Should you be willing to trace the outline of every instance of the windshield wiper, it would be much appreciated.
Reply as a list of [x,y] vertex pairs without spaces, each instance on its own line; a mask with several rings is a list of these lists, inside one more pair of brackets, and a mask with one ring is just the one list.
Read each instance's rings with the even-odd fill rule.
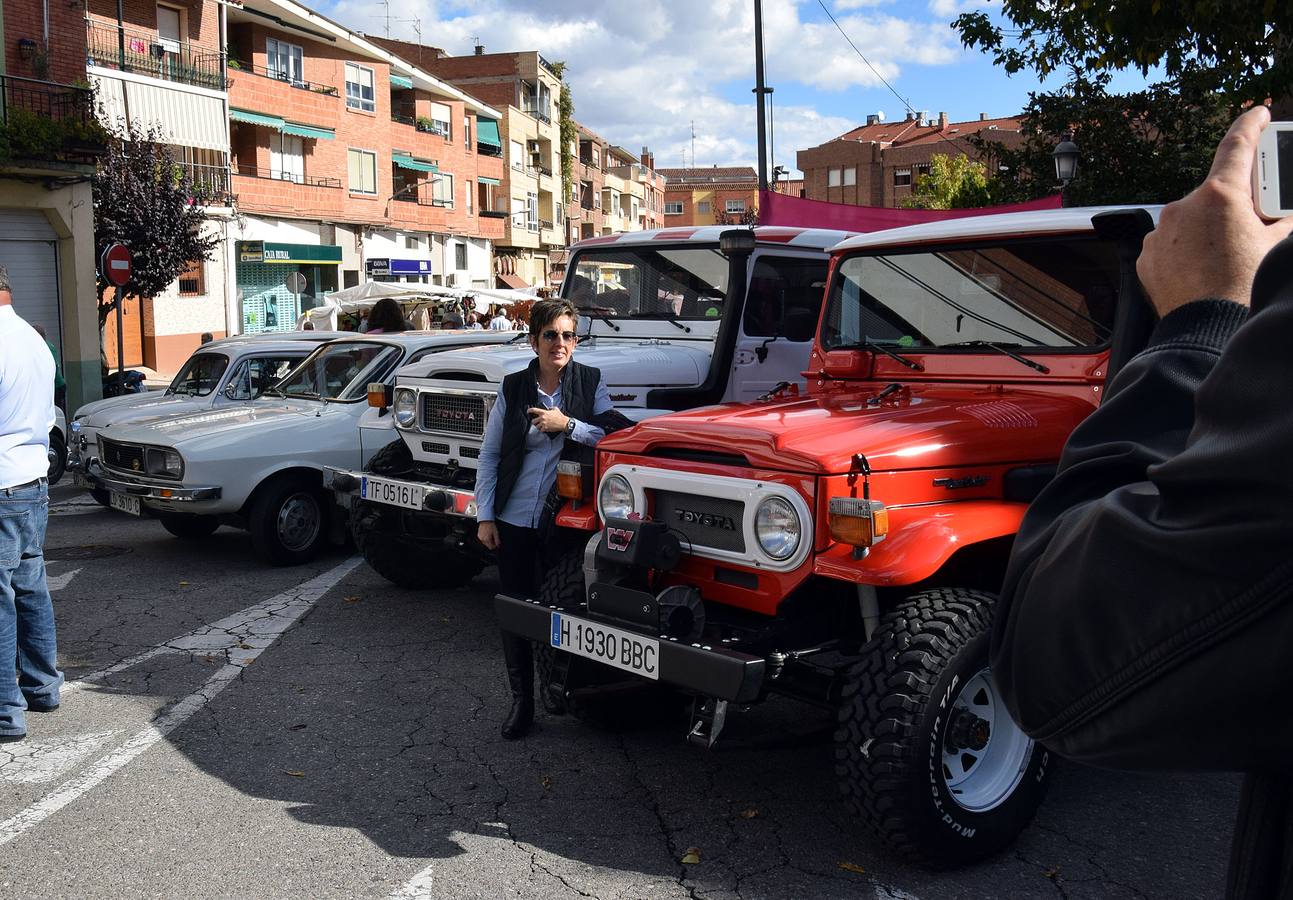
[[965,347],[974,348],[988,348],[1007,356],[1043,374],[1049,374],[1050,370],[1047,366],[1025,357],[1012,351],[1009,347],[1017,347],[1022,345],[1016,344],[1008,344],[983,340],[968,340],[954,343],[939,345],[945,348]]
[[903,356],[883,345],[867,340],[863,340],[854,343],[832,348],[836,350],[851,349],[863,349],[882,353],[894,359],[910,369],[917,371],[924,371],[924,367],[919,363]]
[[622,329],[612,321],[610,316],[605,313],[597,313],[594,308],[588,307],[582,307],[577,310],[582,315],[584,315],[591,319],[595,319],[603,322],[609,325],[616,333]]

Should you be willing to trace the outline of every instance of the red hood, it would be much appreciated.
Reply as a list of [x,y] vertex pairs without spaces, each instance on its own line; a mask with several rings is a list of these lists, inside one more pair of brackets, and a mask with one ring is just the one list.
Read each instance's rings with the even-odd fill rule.
[[863,452],[873,471],[896,470],[1057,459],[1068,434],[1095,406],[1077,396],[1040,391],[942,385],[906,388],[877,404],[867,404],[884,386],[871,384],[860,390],[772,402],[712,407],[648,419],[629,430],[607,437],[598,448],[637,455],[672,447],[742,454],[754,468],[839,475],[850,470],[853,453]]

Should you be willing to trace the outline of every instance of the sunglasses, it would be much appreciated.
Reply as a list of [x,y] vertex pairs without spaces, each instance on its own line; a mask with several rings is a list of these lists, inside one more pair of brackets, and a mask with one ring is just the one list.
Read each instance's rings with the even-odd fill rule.
[[547,342],[551,343],[556,342],[559,338],[564,342],[574,342],[577,338],[576,332],[572,331],[558,331],[553,329],[549,329],[541,332],[541,337]]

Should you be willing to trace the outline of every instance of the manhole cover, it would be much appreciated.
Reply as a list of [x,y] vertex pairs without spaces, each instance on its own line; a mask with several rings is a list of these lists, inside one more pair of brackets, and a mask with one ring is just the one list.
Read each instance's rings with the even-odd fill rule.
[[46,548],[43,555],[48,560],[58,561],[77,560],[85,560],[107,558],[122,555],[130,552],[130,548],[116,545],[84,545]]

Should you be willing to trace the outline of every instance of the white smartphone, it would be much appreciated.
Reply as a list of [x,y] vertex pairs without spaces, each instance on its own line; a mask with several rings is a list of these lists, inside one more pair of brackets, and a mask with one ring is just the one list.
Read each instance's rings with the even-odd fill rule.
[[1253,193],[1256,210],[1263,218],[1274,219],[1293,215],[1293,122],[1273,122],[1264,128],[1260,135],[1253,172]]

